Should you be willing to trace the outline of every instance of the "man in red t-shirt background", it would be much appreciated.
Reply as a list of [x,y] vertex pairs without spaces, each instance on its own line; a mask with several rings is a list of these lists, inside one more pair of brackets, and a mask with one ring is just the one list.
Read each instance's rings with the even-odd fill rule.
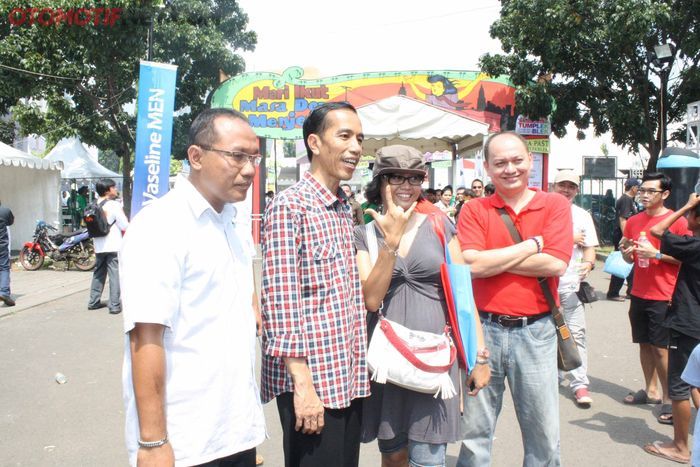
[[[645,174],[638,192],[640,201],[645,210],[629,218],[624,228],[621,250],[626,261],[634,264],[634,277],[629,314],[633,343],[638,343],[640,347],[640,361],[645,380],[645,388],[625,397],[624,402],[628,404],[642,404],[663,402],[661,413],[658,419],[660,423],[672,424],[670,402],[668,392],[667,367],[669,335],[669,329],[663,325],[676,282],[680,262],[674,258],[659,252],[660,240],[651,235],[650,231],[652,227],[671,215],[673,211],[664,206],[664,200],[669,197],[672,187],[671,179],[666,175],[658,172]],[[689,234],[686,218],[681,217],[668,230],[677,235]],[[642,231],[649,242],[639,242]],[[662,392],[659,394],[658,381],[660,379]]]
[[[532,157],[523,138],[511,131],[492,135],[484,146],[484,166],[496,190],[493,196],[474,199],[463,206],[458,219],[458,236],[465,261],[471,266],[475,302],[480,314],[487,349],[479,349],[479,358],[488,360],[492,373],[491,383],[476,396],[464,398],[464,436],[457,467],[490,465],[493,437],[507,381],[514,403],[523,438],[525,465],[559,465],[559,405],[556,331],[547,301],[537,278],[544,276],[554,298],[558,303],[558,278],[566,271],[573,248],[573,230],[570,203],[563,195],[527,188],[532,165]],[[523,240],[515,243],[498,210],[504,208]]]

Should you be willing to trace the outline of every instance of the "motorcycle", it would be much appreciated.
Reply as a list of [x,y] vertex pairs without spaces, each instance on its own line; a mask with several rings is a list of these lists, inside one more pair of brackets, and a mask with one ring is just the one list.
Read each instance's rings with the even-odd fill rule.
[[25,243],[19,255],[20,262],[25,269],[31,271],[38,270],[43,265],[46,255],[54,261],[73,262],[79,270],[88,271],[94,268],[96,261],[93,244],[86,229],[82,229],[65,234],[54,233],[50,235],[49,231],[58,232],[58,230],[42,221],[38,221],[35,229],[33,241]]

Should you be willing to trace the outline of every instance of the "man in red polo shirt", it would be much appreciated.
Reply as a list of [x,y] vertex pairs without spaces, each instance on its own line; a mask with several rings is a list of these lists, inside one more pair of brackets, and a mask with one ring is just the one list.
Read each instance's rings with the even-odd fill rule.
[[[496,422],[501,409],[506,379],[510,388],[522,433],[526,466],[559,465],[559,409],[556,331],[547,301],[537,279],[546,276],[548,288],[558,302],[558,278],[566,271],[573,248],[573,231],[571,209],[568,200],[561,195],[528,188],[527,184],[532,167],[532,157],[523,138],[512,132],[494,134],[487,140],[484,150],[484,166],[496,190],[492,197],[474,199],[463,207],[458,222],[458,235],[465,260],[471,265],[475,300],[482,321],[487,349],[479,349],[479,358],[490,360],[492,382],[475,397],[464,397],[464,423],[466,430],[457,466],[490,465],[490,454]],[[506,210],[524,240],[515,244],[499,212],[500,207]]]
[[[669,336],[669,330],[664,324],[668,307],[674,291],[680,263],[677,259],[660,253],[660,240],[651,235],[650,228],[672,215],[673,211],[664,207],[664,200],[670,196],[672,185],[670,178],[664,174],[655,172],[646,174],[638,191],[644,211],[629,218],[624,229],[621,250],[626,261],[634,264],[634,276],[629,313],[632,332],[632,341],[640,345],[640,360],[646,384],[644,389],[628,395],[623,401],[628,404],[659,403],[659,394],[664,402],[658,421],[665,424],[672,424],[671,407],[668,390],[667,368]],[[690,235],[686,218],[681,217],[668,228],[671,233],[678,235]],[[643,231],[649,242],[646,246],[638,240]],[[662,394],[658,392],[657,377],[661,382]]]

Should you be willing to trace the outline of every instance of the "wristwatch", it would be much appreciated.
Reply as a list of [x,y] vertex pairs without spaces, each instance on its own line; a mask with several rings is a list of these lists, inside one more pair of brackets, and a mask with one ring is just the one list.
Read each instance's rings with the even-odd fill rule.
[[660,251],[657,251],[656,255],[655,253],[655,259],[660,260],[661,260],[663,255],[662,254]]

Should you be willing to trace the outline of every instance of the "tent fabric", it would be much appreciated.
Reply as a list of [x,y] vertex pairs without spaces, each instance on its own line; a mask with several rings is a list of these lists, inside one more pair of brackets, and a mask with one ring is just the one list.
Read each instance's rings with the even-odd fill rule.
[[487,124],[406,96],[396,95],[359,107],[357,111],[362,123],[365,138],[363,149],[365,153],[370,153],[384,146],[394,144],[404,144],[412,146],[424,152],[432,152],[449,150],[476,135],[488,135],[489,126]]
[[121,178],[121,175],[106,168],[93,159],[86,150],[80,140],[75,137],[70,138],[65,138],[58,142],[54,148],[49,152],[45,158],[51,161],[62,161],[64,166],[61,172],[61,178],[68,179],[109,178]]
[[61,163],[43,160],[4,144],[0,143],[0,202],[12,210],[15,216],[15,224],[10,227],[11,233],[11,241],[10,248],[18,251],[23,243],[31,240],[37,220],[43,220],[50,225],[58,226],[59,218],[59,188]]

